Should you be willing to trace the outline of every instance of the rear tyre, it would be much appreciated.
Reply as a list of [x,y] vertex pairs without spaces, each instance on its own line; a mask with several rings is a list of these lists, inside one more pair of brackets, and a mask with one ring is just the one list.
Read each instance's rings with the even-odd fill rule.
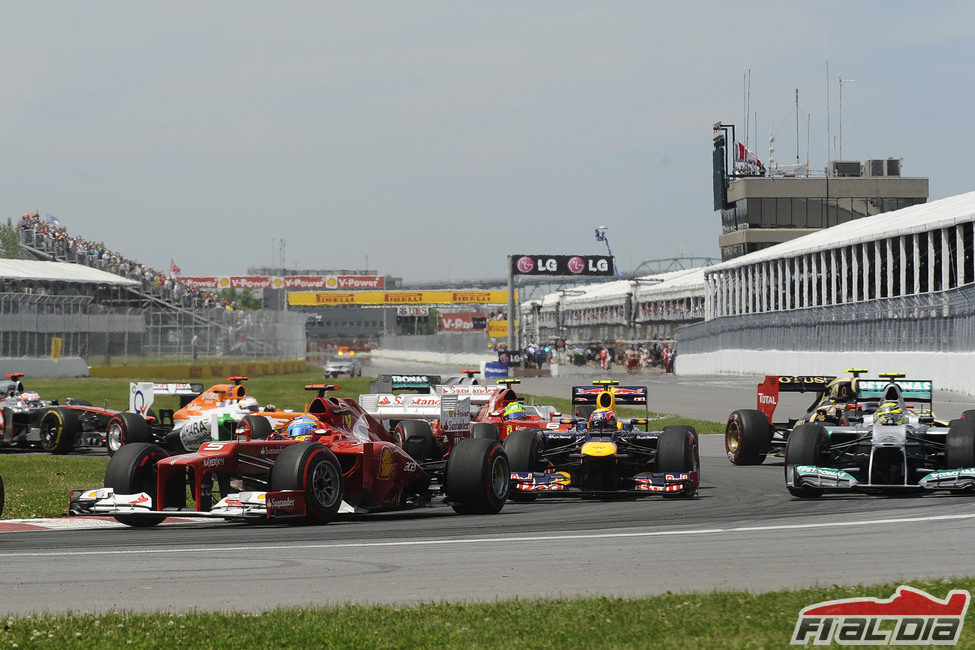
[[771,428],[765,415],[759,411],[748,409],[733,411],[726,424],[725,435],[725,444],[727,456],[732,463],[738,465],[755,465],[764,462],[770,446],[772,434]]
[[[150,496],[154,507],[158,509],[157,488],[157,463],[170,455],[159,446],[145,443],[130,443],[122,447],[111,457],[106,472],[105,487],[113,488],[117,494],[135,494],[144,492]],[[182,476],[175,476],[164,488],[163,506],[185,506],[185,483]],[[165,519],[167,515],[116,515],[115,519],[121,523],[135,527],[148,527],[157,525]]]
[[[786,480],[789,480],[788,472],[790,466],[801,465],[822,466],[826,461],[828,448],[830,444],[829,436],[824,427],[814,423],[808,423],[796,427],[789,436],[785,454],[785,464]],[[798,487],[788,486],[788,491],[794,496],[801,498],[817,498],[823,495],[824,490],[808,486]]]
[[2,516],[3,512],[5,493],[2,477],[0,477],[0,516]]
[[478,422],[471,425],[471,437],[477,439],[483,438],[498,441],[500,441],[500,432],[497,426],[492,423],[482,422]]
[[81,429],[80,417],[73,411],[54,408],[46,412],[42,417],[39,424],[41,445],[44,450],[55,455],[62,455],[70,453],[74,447],[75,437]]
[[269,421],[263,416],[250,414],[244,417],[236,426],[236,433],[239,435],[247,435],[250,440],[262,440],[267,438],[272,432],[272,428]]
[[403,448],[410,457],[419,462],[424,462],[429,460],[433,457],[434,443],[433,435],[429,423],[419,420],[403,420],[396,427],[397,431],[394,435],[403,440]]
[[[952,420],[949,425],[949,429],[946,439],[945,457],[946,468],[951,469],[975,467],[975,418],[966,418],[964,413],[962,419]],[[969,413],[975,415],[975,411],[965,411]]]
[[134,443],[151,443],[152,439],[145,420],[140,415],[130,412],[120,412],[111,418],[106,428],[106,447],[110,456],[114,455],[123,445]]
[[269,485],[269,491],[295,490],[304,491],[306,506],[306,516],[309,522],[317,524],[326,524],[335,518],[341,505],[343,494],[343,477],[341,468],[337,459],[331,451],[319,443],[302,442],[288,446],[280,453],[271,470]]
[[[507,453],[511,472],[531,472],[539,470],[540,437],[536,431],[528,430],[516,430],[511,432],[504,442],[504,448]],[[508,497],[515,502],[534,502],[538,496],[530,492],[511,489]]]
[[502,445],[496,441],[482,438],[457,440],[450,452],[445,471],[445,491],[455,511],[461,514],[495,514],[502,509],[509,493],[510,469],[508,458]]

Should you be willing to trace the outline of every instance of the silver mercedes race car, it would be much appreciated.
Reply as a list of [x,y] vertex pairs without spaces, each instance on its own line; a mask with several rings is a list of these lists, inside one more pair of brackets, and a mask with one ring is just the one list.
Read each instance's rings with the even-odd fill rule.
[[948,422],[936,420],[931,409],[933,383],[929,380],[903,380],[904,375],[887,373],[888,380],[859,380],[858,398],[863,407],[863,418],[841,425],[815,422],[802,424],[791,431],[785,451],[785,479],[790,494],[802,498],[816,498],[828,491],[859,491],[886,494],[928,490],[972,491],[975,486],[975,420],[968,411],[962,418]]

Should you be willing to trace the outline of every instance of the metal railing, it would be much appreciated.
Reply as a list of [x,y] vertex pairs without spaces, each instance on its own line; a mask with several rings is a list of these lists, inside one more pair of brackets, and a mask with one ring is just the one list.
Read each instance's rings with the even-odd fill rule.
[[681,353],[701,353],[727,349],[828,351],[900,351],[969,352],[975,350],[975,284],[948,291],[778,312],[723,317],[677,328],[677,339]]

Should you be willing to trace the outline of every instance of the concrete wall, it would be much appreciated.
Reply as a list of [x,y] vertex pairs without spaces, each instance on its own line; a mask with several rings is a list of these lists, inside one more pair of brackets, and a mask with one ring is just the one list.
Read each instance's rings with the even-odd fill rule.
[[870,352],[856,351],[832,352],[807,352],[795,351],[727,349],[712,352],[679,354],[675,369],[679,375],[703,375],[722,374],[745,375],[786,374],[817,375],[840,375],[846,368],[857,367],[868,369],[872,377],[881,372],[904,372],[911,378],[932,379],[936,389],[950,390],[975,396],[975,352],[917,352],[895,351]]
[[497,354],[459,353],[438,352],[418,350],[400,350],[381,349],[371,352],[370,358],[395,361],[443,364],[456,366],[458,370],[463,367],[480,367],[484,362],[497,361]]
[[17,372],[23,373],[28,377],[56,377],[60,378],[73,377],[89,377],[89,369],[83,358],[77,357],[63,357],[58,359],[44,358],[22,358],[0,357],[0,376]]

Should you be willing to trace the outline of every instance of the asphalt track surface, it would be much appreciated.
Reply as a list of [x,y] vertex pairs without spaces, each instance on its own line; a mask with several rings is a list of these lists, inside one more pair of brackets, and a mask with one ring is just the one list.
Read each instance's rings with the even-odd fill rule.
[[[807,501],[792,499],[784,489],[781,459],[770,458],[762,467],[734,467],[725,459],[721,435],[708,435],[701,438],[703,483],[699,498],[602,501],[544,498],[533,504],[509,504],[496,516],[461,516],[442,508],[374,515],[346,515],[324,527],[198,523],[154,528],[0,533],[4,569],[0,581],[0,613],[126,610],[262,610],[279,606],[357,602],[396,603],[591,594],[635,596],[674,591],[745,589],[757,592],[792,587],[975,575],[971,541],[975,532],[975,497],[936,494],[896,498],[840,494]],[[754,380],[707,378],[690,383],[707,386],[706,398],[754,400]],[[688,392],[687,379],[643,376],[638,383],[649,383],[653,399],[658,381],[671,383],[677,396]],[[947,418],[957,416],[970,398],[940,394]],[[700,403],[705,397],[690,395],[683,399]],[[685,414],[706,417],[704,410]]]

